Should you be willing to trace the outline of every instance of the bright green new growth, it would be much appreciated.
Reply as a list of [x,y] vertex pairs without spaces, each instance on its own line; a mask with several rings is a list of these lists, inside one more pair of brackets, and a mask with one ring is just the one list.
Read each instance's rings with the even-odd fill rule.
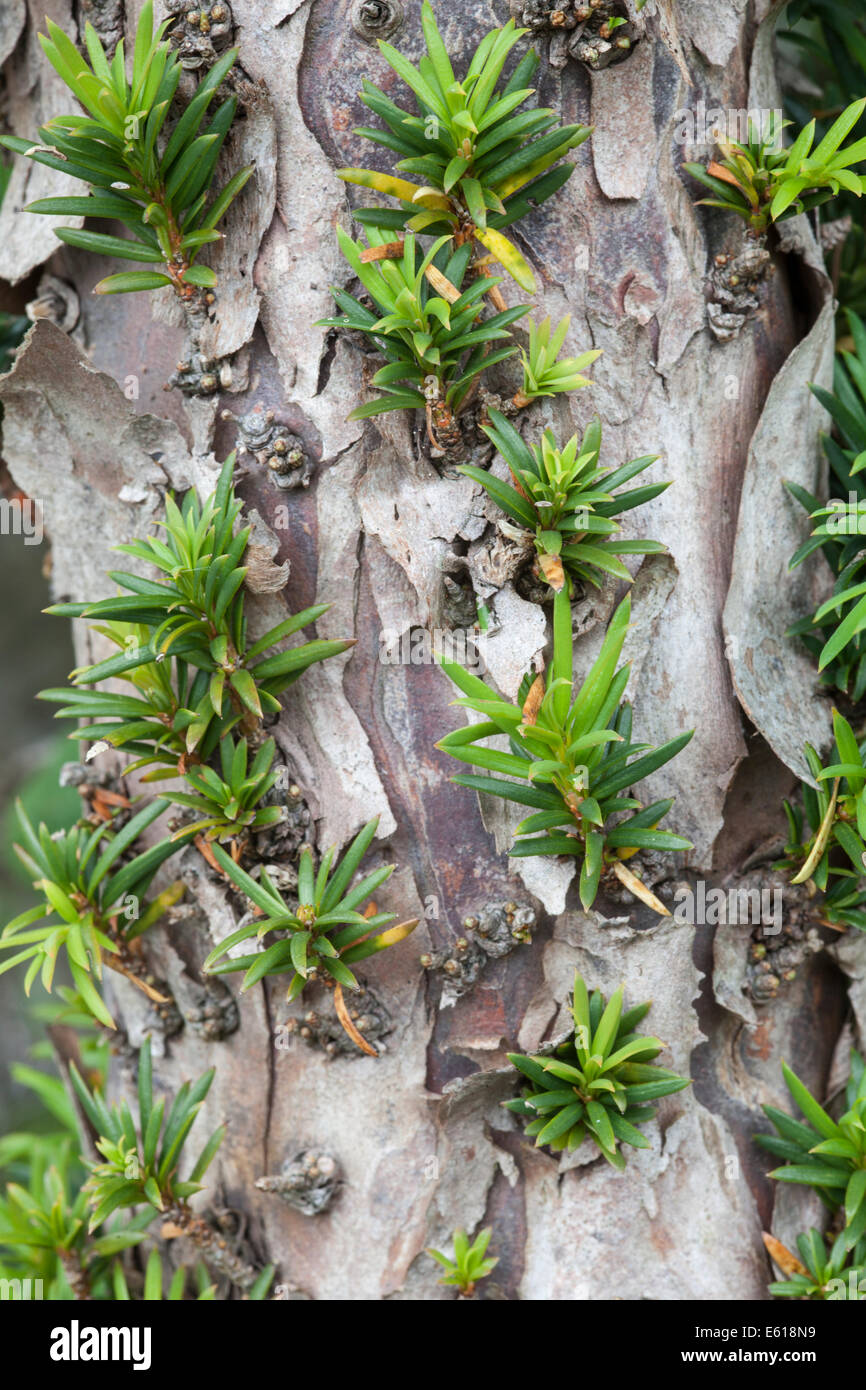
[[657,1113],[648,1103],[688,1087],[689,1080],[652,1063],[665,1046],[658,1038],[636,1034],[635,1028],[651,1008],[649,1002],[623,1012],[623,989],[616,990],[607,1003],[598,989],[589,996],[584,979],[576,973],[573,1002],[574,1036],[557,1047],[551,1056],[509,1054],[509,1060],[530,1082],[520,1098],[503,1103],[507,1109],[526,1118],[525,1135],[535,1138],[536,1147],[549,1146],[553,1151],[576,1150],[587,1137],[596,1144],[610,1164],[621,1172],[627,1164],[619,1145],[645,1149],[651,1146],[638,1127]]
[[398,199],[402,211],[390,213],[377,208],[361,209],[355,216],[367,225],[447,236],[477,241],[526,291],[535,292],[535,276],[515,245],[502,234],[505,228],[551,196],[569,179],[574,166],[559,164],[565,155],[588,137],[592,129],[578,125],[557,128],[556,115],[551,109],[518,110],[534,92],[528,84],[540,62],[534,51],[525,55],[500,93],[497,89],[508,55],[527,30],[517,29],[513,20],[482,38],[462,80],[456,77],[428,0],[423,0],[422,22],[427,52],[416,68],[387,43],[379,42],[381,54],[418,100],[418,115],[407,113],[373,84],[364,80],[362,100],[389,129],[360,128],[356,133],[401,155],[395,168],[420,180],[416,183],[367,169],[338,170],[340,178]]
[[69,245],[111,257],[162,267],[111,275],[95,286],[98,294],[157,289],[170,284],[183,299],[191,298],[195,287],[211,288],[218,282],[212,268],[194,264],[202,247],[223,237],[216,226],[253,172],[253,165],[239,170],[208,205],[208,192],[222,145],[235,116],[236,98],[225,99],[205,128],[200,130],[209,105],[238,55],[232,48],[215,63],[165,141],[159,139],[170,110],[183,67],[164,36],[171,19],[153,29],[153,0],[147,0],[140,15],[135,40],[131,83],[126,77],[123,40],[109,63],[97,33],[89,22],[84,28],[90,66],[64,32],[48,18],[48,37],[38,36],[48,60],[89,115],[57,115],[39,130],[38,144],[15,136],[0,137],[4,147],[92,185],[90,195],[47,198],[29,205],[27,211],[55,215],[71,215],[120,221],[133,233],[129,238],[58,226],[56,235]]
[[[508,309],[488,266],[497,261],[526,292],[535,292],[535,277],[527,261],[502,231],[559,191],[574,170],[560,160],[592,132],[579,124],[560,128],[551,109],[518,110],[534,92],[528,85],[540,61],[532,50],[518,62],[509,81],[498,91],[506,59],[526,30],[517,29],[513,20],[484,36],[462,80],[457,79],[428,0],[423,0],[422,22],[427,52],[416,68],[388,44],[379,43],[381,54],[417,97],[418,115],[407,113],[371,82],[363,81],[362,99],[388,129],[362,128],[355,132],[402,156],[395,168],[421,182],[367,169],[340,169],[339,177],[398,200],[401,210],[366,207],[352,213],[368,231],[369,249],[338,231],[343,252],[379,312],[372,312],[342,289],[331,289],[343,316],[324,320],[323,326],[352,329],[368,336],[387,360],[372,382],[384,393],[352,413],[355,419],[401,409],[426,409],[429,442],[442,452],[463,447],[458,417],[472,399],[482,372],[513,355],[517,348],[509,343],[491,350],[491,344],[512,337],[506,329],[527,312],[527,306]],[[530,351],[523,353],[523,390],[514,396],[515,405],[587,384],[580,372],[597,354],[556,362],[569,322],[564,320],[550,341],[550,321],[530,330]],[[414,237],[422,233],[436,240],[422,260]],[[498,312],[484,319],[487,294]]]
[[813,119],[787,148],[781,148],[781,131],[774,112],[763,137],[750,121],[748,143],[718,142],[723,157],[721,163],[713,161],[705,168],[702,164],[686,163],[683,167],[715,195],[701,200],[701,205],[723,208],[741,217],[758,237],[773,224],[822,204],[844,189],[860,197],[866,184],[863,177],[852,172],[852,167],[866,159],[866,139],[857,140],[846,148],[839,148],[866,109],[866,96],[848,106],[813,151],[816,123]]
[[23,844],[15,846],[16,853],[30,874],[42,902],[8,922],[0,937],[0,950],[14,952],[0,964],[0,975],[29,960],[24,985],[27,996],[38,975],[44,988],[50,993],[58,960],[63,953],[81,1002],[104,1026],[116,1027],[95,983],[102,979],[103,962],[143,988],[127,949],[130,943],[158,920],[169,905],[176,901],[182,888],[175,884],[148,904],[143,900],[158,867],[180,847],[166,840],[123,862],[123,857],[140,835],[165,809],[157,801],[138,812],[119,832],[112,825],[81,823],[52,836],[43,823],[35,830],[19,802],[17,809]]
[[202,1180],[224,1137],[224,1126],[214,1131],[196,1160],[187,1179],[181,1181],[177,1174],[189,1132],[208,1092],[215,1073],[213,1067],[194,1083],[183,1081],[166,1116],[164,1097],[154,1104],[150,1039],[143,1042],[138,1058],[138,1122],[134,1120],[127,1101],[107,1107],[98,1092],[90,1090],[73,1064],[70,1076],[82,1108],[99,1136],[96,1145],[105,1162],[88,1164],[91,1172],[85,1187],[91,1209],[90,1228],[91,1232],[117,1210],[146,1204],[159,1213],[185,1203],[203,1187]]
[[478,318],[481,301],[501,280],[480,275],[463,288],[473,250],[468,244],[449,252],[449,237],[438,238],[422,258],[414,233],[397,242],[372,225],[366,232],[370,249],[388,248],[389,255],[371,261],[362,242],[355,242],[338,226],[337,233],[343,253],[379,312],[377,316],[348,293],[333,286],[331,291],[343,315],[319,321],[319,326],[352,329],[367,336],[387,361],[371,380],[384,394],[354,410],[349,419],[360,419],[395,410],[443,406],[456,415],[465,402],[475,379],[487,368],[517,352],[514,345],[490,351],[491,343],[511,338],[508,327],[527,312],[526,306],[503,310],[480,322]]
[[[866,930],[866,914],[859,910],[865,896],[857,884],[862,877],[866,847],[866,765],[863,752],[848,722],[834,709],[835,759],[825,768],[812,745],[805,744],[804,753],[817,788],[802,783],[803,809],[811,834],[807,836],[802,813],[787,802],[783,803],[788,821],[789,834],[782,866],[799,869],[791,881],[796,884],[812,881],[821,892],[827,894],[823,907],[830,921]],[[831,852],[838,847],[843,852],[852,868],[831,864]]]
[[278,773],[272,769],[276,744],[269,738],[258,750],[248,769],[248,743],[242,739],[236,742],[229,735],[219,743],[222,776],[206,765],[187,769],[185,780],[194,793],[171,792],[162,794],[160,799],[191,809],[197,813],[197,818],[176,831],[172,840],[184,839],[203,832],[207,841],[218,840],[222,842],[246,838],[248,834],[283,821],[285,813],[280,806],[261,806],[262,800],[276,784]]
[[664,553],[666,548],[657,541],[615,539],[619,527],[612,518],[653,498],[669,487],[668,483],[652,484],[616,495],[614,491],[650,466],[658,456],[645,456],[609,472],[598,467],[601,439],[601,424],[595,420],[586,428],[580,447],[576,435],[559,451],[553,433],[546,429],[541,444],[528,446],[513,425],[496,410],[491,409],[485,431],[508,465],[515,483],[513,487],[478,467],[467,465],[457,469],[480,484],[513,522],[532,533],[541,568],[552,588],[562,590],[568,575],[598,588],[604,573],[632,582],[630,572],[616,556],[626,554]]
[[456,1286],[464,1297],[472,1296],[479,1281],[489,1275],[498,1262],[498,1258],[484,1258],[492,1235],[492,1226],[481,1230],[470,1245],[466,1231],[461,1228],[455,1231],[452,1238],[454,1251],[453,1259],[428,1246],[426,1253],[444,1268],[445,1274],[438,1282],[443,1285]]
[[[215,493],[204,505],[190,488],[180,508],[166,496],[165,540],[153,536],[116,548],[156,567],[163,575],[158,581],[119,571],[109,575],[126,593],[94,603],[62,603],[46,610],[60,616],[98,619],[100,630],[123,649],[120,654],[73,673],[74,688],[44,690],[39,697],[62,704],[56,718],[95,719],[69,736],[80,741],[99,740],[138,755],[134,768],[162,764],[147,780],[169,777],[186,770],[187,760],[203,761],[213,755],[221,739],[237,725],[246,733],[257,727],[264,716],[280,713],[279,697],[310,665],[349,649],[352,640],[315,640],[267,655],[277,645],[327,613],[329,605],[318,605],[283,621],[251,644],[244,612],[245,554],[252,528],[234,529],[242,506],[233,489],[234,453],[225,460]],[[137,685],[136,697],[86,689],[119,676]]]
[[[297,906],[292,909],[271,882],[263,866],[260,880],[253,879],[216,845],[213,852],[229,879],[260,911],[262,917],[228,935],[204,962],[205,973],[222,974],[245,970],[242,992],[270,974],[290,974],[287,998],[291,1001],[300,994],[313,971],[329,976],[339,985],[357,989],[358,982],[348,967],[404,940],[417,925],[417,918],[385,930],[397,914],[379,913],[365,918],[357,909],[393,874],[394,865],[376,869],[353,886],[353,880],[374,837],[379,818],[367,822],[338,863],[335,848],[330,849],[315,872],[311,849],[305,846],[299,860]],[[232,948],[247,940],[260,939],[272,932],[288,933],[257,954],[222,959]]]
[[521,350],[523,370],[523,385],[514,402],[521,408],[537,399],[579,389],[593,383],[581,373],[601,355],[601,350],[588,351],[577,358],[559,358],[572,316],[566,315],[553,332],[549,316],[538,326],[531,320],[529,324],[529,350]]
[[806,1122],[796,1120],[771,1106],[763,1106],[764,1112],[775,1128],[776,1135],[756,1134],[756,1143],[776,1157],[785,1160],[785,1165],[772,1171],[770,1176],[779,1181],[805,1185],[813,1188],[831,1212],[841,1208],[844,1216],[843,1249],[850,1252],[866,1234],[866,1067],[861,1055],[851,1050],[851,1074],[845,1090],[845,1111],[836,1122],[785,1063],[782,1068],[787,1087]]
[[[626,597],[615,611],[599,655],[580,690],[574,692],[573,647],[570,602],[565,588],[554,597],[554,652],[546,678],[525,676],[516,706],[499,698],[481,680],[453,662],[442,662],[444,670],[465,696],[455,702],[483,717],[447,735],[437,746],[456,760],[485,769],[485,775],[461,775],[452,780],[461,785],[532,808],[532,813],[516,827],[512,856],[574,856],[581,860],[580,898],[587,911],[595,900],[603,872],[610,866],[622,878],[621,860],[638,849],[683,850],[693,847],[685,838],[656,828],[673,804],[672,798],[643,807],[635,797],[619,795],[668,762],[691,740],[692,730],[657,748],[631,742],[631,706],[621,702],[629,676],[629,666],[616,670],[629,622],[630,604]],[[509,740],[510,752],[481,746],[488,738],[503,735]]]

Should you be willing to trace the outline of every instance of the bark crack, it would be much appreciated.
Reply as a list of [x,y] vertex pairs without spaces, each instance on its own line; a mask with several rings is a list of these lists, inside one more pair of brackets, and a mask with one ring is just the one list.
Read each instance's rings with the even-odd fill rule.
[[274,1108],[276,1088],[276,1056],[274,1023],[266,981],[262,981],[263,1002],[267,1028],[267,1086],[266,1105],[262,1139],[263,1171],[267,1173],[269,1169],[269,1155],[270,1135]]

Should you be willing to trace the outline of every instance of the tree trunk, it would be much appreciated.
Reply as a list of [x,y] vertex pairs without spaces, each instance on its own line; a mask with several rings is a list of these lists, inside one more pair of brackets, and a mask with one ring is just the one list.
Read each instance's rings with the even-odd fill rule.
[[[434,663],[406,664],[392,654],[405,634],[454,626],[453,587],[493,538],[493,518],[471,481],[439,468],[406,418],[346,422],[365,391],[365,359],[355,343],[312,326],[332,311],[328,286],[348,281],[334,235],[354,199],[334,170],[369,158],[352,128],[361,121],[360,78],[388,81],[386,64],[353,24],[352,0],[233,0],[246,104],[227,145],[227,169],[255,157],[258,173],[234,209],[214,263],[220,279],[215,319],[202,332],[202,355],[231,365],[231,385],[209,398],[163,388],[189,347],[175,307],[160,295],[90,296],[104,266],[58,243],[20,204],[65,186],[62,177],[19,160],[0,216],[0,274],[30,299],[41,266],[77,289],[82,315],[71,336],[40,320],[1,386],[4,456],[16,485],[43,501],[57,598],[93,599],[111,592],[109,547],[145,532],[167,487],[210,487],[239,430],[221,414],[267,407],[303,443],[312,485],[284,492],[250,453],[240,492],[257,522],[253,612],[263,627],[310,603],[331,602],[318,635],[358,638],[352,652],[311,669],[291,692],[275,736],[308,805],[322,851],[378,813],[381,860],[399,865],[378,905],[423,920],[414,937],[364,969],[367,1019],[384,1010],[379,1059],[321,1045],[333,1000],[310,988],[299,1006],[260,986],[238,1001],[240,1028],[218,1041],[202,1036],[200,963],[231,920],[224,891],[193,850],[183,859],[188,895],[173,924],[144,938],[152,974],[168,983],[187,1024],[167,1040],[155,1033],[155,1077],[164,1087],[216,1065],[205,1121],[229,1121],[207,1201],[240,1213],[252,1257],[277,1261],[282,1296],[447,1299],[424,1247],[447,1245],[452,1229],[492,1223],[499,1265],[478,1296],[514,1299],[762,1299],[769,1279],[761,1228],[789,1239],[810,1223],[801,1190],[773,1187],[753,1141],[763,1101],[785,1106],[781,1058],[822,1092],[851,1002],[861,1039],[866,1020],[866,954],[847,942],[812,956],[764,1003],[750,990],[751,928],[677,925],[624,898],[581,912],[574,883],[557,861],[508,861],[506,821],[458,785],[433,743],[460,721],[449,683]],[[603,348],[591,388],[537,409],[531,432],[550,422],[563,441],[598,412],[604,424],[603,465],[658,452],[652,475],[674,486],[628,518],[628,532],[663,539],[670,555],[646,558],[636,575],[628,650],[637,735],[655,743],[694,726],[693,743],[651,780],[653,796],[677,796],[669,824],[695,842],[692,854],[655,866],[657,893],[680,882],[730,885],[784,833],[780,803],[803,771],[802,742],[824,743],[830,722],[811,661],[784,634],[822,580],[817,569],[785,570],[805,528],[780,480],[817,488],[823,415],[805,383],[831,380],[833,299],[809,225],[801,218],[773,252],[758,308],[721,342],[711,330],[706,299],[716,257],[744,249],[735,220],[696,205],[679,136],[684,111],[778,107],[767,0],[651,0],[637,21],[644,34],[625,61],[593,73],[574,58],[556,68],[540,34],[539,101],[595,128],[565,189],[515,230],[541,285],[535,316],[571,314],[574,346]],[[562,1029],[575,968],[606,992],[624,981],[629,1002],[652,998],[651,1029],[668,1043],[666,1062],[695,1083],[662,1104],[651,1143],[619,1176],[585,1147],[563,1162],[534,1149],[499,1103],[515,1092],[505,1051],[533,1049]],[[421,968],[418,955],[450,946],[471,917],[511,901],[534,917],[532,941],[489,963],[474,988],[449,1005],[448,976]],[[35,39],[40,7],[18,0],[0,22],[11,122],[29,138],[46,115],[66,108]],[[509,699],[548,638],[547,612],[500,578],[482,592],[495,622],[483,650],[489,678]],[[255,1183],[306,1150],[332,1157],[342,1177],[327,1212],[307,1216]],[[437,18],[458,62],[509,9],[503,0],[436,0]],[[607,590],[576,605],[578,666],[589,669],[617,595]],[[89,16],[108,33],[116,11],[130,31],[139,6],[50,0],[49,14],[70,33]],[[156,1023],[143,997],[120,981],[116,1014],[133,1049]],[[415,60],[420,50],[419,7],[413,0],[391,41]],[[135,1053],[119,1054],[116,1085],[129,1085]]]

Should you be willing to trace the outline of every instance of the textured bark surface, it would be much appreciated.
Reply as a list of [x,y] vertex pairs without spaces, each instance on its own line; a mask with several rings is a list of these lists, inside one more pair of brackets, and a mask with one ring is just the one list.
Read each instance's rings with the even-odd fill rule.
[[[447,556],[492,538],[491,515],[469,480],[439,475],[406,419],[347,423],[365,388],[366,362],[356,346],[311,326],[331,309],[328,285],[348,281],[333,235],[354,197],[333,170],[370,157],[352,130],[364,113],[356,95],[362,75],[393,87],[393,73],[351,25],[351,0],[235,0],[236,39],[252,90],[224,157],[229,168],[252,156],[259,171],[232,214],[207,354],[234,354],[232,390],[219,401],[162,390],[185,348],[183,324],[159,295],[95,299],[88,293],[105,268],[54,242],[44,220],[21,216],[21,201],[62,189],[63,179],[20,162],[0,216],[0,275],[27,293],[43,260],[81,294],[82,320],[73,337],[39,323],[1,386],[4,456],[17,486],[44,501],[57,597],[94,598],[110,591],[108,548],[150,524],[166,486],[210,485],[237,432],[219,411],[271,407],[315,461],[310,490],[282,493],[251,458],[240,492],[257,517],[263,579],[249,609],[262,627],[311,602],[331,602],[318,635],[357,637],[354,651],[311,670],[290,694],[276,736],[312,811],[319,848],[343,841],[373,813],[382,816],[377,854],[399,864],[380,905],[424,920],[415,936],[362,973],[394,1022],[381,1058],[325,1053],[280,1030],[290,1013],[332,1009],[327,995],[288,1008],[280,991],[254,990],[240,1002],[240,1030],[207,1044],[189,1027],[157,1048],[160,1085],[217,1066],[206,1119],[228,1119],[229,1134],[213,1170],[219,1203],[244,1213],[254,1255],[279,1262],[281,1282],[316,1298],[446,1298],[423,1247],[446,1242],[454,1226],[493,1222],[499,1265],[482,1296],[516,1298],[763,1299],[768,1275],[759,1233],[774,1217],[783,1238],[804,1213],[773,1192],[751,1139],[763,1100],[779,1104],[782,1057],[821,1092],[845,1018],[848,979],[862,1040],[866,962],[858,942],[810,958],[774,1002],[753,1008],[743,994],[751,932],[675,925],[631,904],[598,899],[598,914],[582,914],[568,872],[539,860],[511,870],[501,814],[447,781],[451,771],[432,744],[458,721],[448,683],[435,666],[382,663],[379,636],[445,626]],[[767,3],[650,0],[643,14],[647,32],[628,60],[593,75],[574,62],[538,69],[539,101],[596,128],[563,192],[516,229],[538,274],[541,312],[573,315],[570,343],[603,348],[591,389],[537,410],[532,430],[550,422],[564,438],[600,413],[607,466],[650,451],[662,456],[650,474],[675,485],[628,519],[629,532],[663,539],[671,555],[645,563],[634,582],[631,687],[637,731],[654,742],[695,726],[693,743],[651,781],[652,795],[676,795],[671,825],[694,840],[695,851],[669,874],[721,884],[782,830],[780,799],[796,782],[804,737],[821,744],[830,725],[811,664],[783,634],[823,581],[819,570],[784,571],[804,526],[780,479],[818,482],[820,413],[805,383],[830,380],[833,318],[821,262],[806,224],[775,251],[761,306],[730,343],[709,333],[704,286],[715,255],[742,249],[738,227],[695,204],[674,131],[682,108],[777,106]],[[514,1092],[504,1053],[557,1035],[575,967],[606,991],[624,981],[629,1000],[654,999],[650,1022],[693,1087],[663,1103],[646,1152],[620,1177],[587,1150],[562,1164],[531,1148],[498,1104]],[[536,911],[534,942],[489,965],[474,990],[447,1008],[417,957],[459,936],[463,918],[510,899]],[[183,860],[190,911],[146,940],[151,965],[187,1013],[196,994],[197,964],[234,923],[225,895],[193,852]],[[15,4],[0,22],[15,129],[33,135],[42,113],[63,108],[36,52],[34,7]],[[487,600],[499,626],[484,653],[491,676],[508,696],[546,640],[545,614],[507,583]],[[343,1174],[340,1194],[327,1214],[308,1218],[254,1184],[306,1148],[334,1155]],[[464,56],[509,6],[484,0],[438,0],[436,7],[451,53]],[[617,595],[608,591],[582,605],[578,667],[591,664]],[[133,1047],[153,1024],[134,990],[122,988],[116,1006]],[[411,0],[393,42],[414,59],[420,51],[419,4]],[[272,559],[290,565],[286,587],[267,591]],[[54,4],[51,15],[69,27],[69,4]],[[129,1082],[129,1053],[115,1079]]]

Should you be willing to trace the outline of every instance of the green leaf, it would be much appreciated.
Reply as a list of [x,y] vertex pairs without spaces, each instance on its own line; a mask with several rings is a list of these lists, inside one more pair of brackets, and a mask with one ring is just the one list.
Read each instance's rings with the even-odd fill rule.
[[604,836],[591,830],[586,836],[585,855],[580,877],[580,892],[581,902],[585,910],[589,910],[594,902],[598,889],[603,860]]
[[608,1112],[602,1104],[597,1101],[589,1101],[586,1107],[586,1114],[587,1122],[593,1131],[603,1151],[611,1153],[616,1150],[616,1139]]
[[[98,859],[88,881],[91,893],[104,878],[108,871],[119,858],[135,841],[143,831],[151,825],[164,809],[161,803],[157,801],[145,807],[129,820],[125,827],[111,838],[109,843]],[[117,900],[113,897],[109,897],[106,905],[110,905]]]
[[390,45],[380,40],[378,46],[382,55],[394,70],[411,89],[419,99],[447,125],[449,124],[449,112],[444,103],[408,60]]
[[114,1030],[116,1026],[101,997],[92,982],[90,975],[70,959],[69,966],[73,982],[85,1005],[97,1020],[101,1022],[107,1027]]
[[[866,107],[866,96],[850,104],[832,125],[820,143],[810,156],[809,167],[819,168],[828,162],[838,149],[844,139],[858,123]],[[849,152],[843,151],[843,155],[848,155],[847,164],[852,162]]]
[[[269,891],[246,873],[218,844],[214,844],[211,850],[231,881],[254,903],[264,911],[267,916],[272,917],[278,912],[284,912],[288,918],[288,910],[273,888]],[[216,958],[216,953],[211,953],[205,965]],[[236,940],[242,939],[236,936]]]
[[247,165],[237,172],[227,183],[213,201],[201,223],[202,229],[213,229],[224,215],[228,208],[244,187],[255,170],[255,165]]
[[300,672],[315,663],[340,654],[355,645],[353,639],[339,640],[317,639],[265,659],[254,667],[252,673],[257,683]]
[[[630,621],[630,600],[627,595],[618,606],[611,618],[601,650],[575,699],[572,714],[572,726],[576,734],[589,733],[611,685]],[[604,794],[598,785],[592,788],[597,799],[601,799]]]
[[607,1058],[611,1045],[617,1037],[622,1012],[623,990],[620,986],[610,998],[606,1006],[592,1040],[590,1050],[592,1054]]
[[164,259],[162,252],[158,249],[138,241],[85,230],[60,226],[55,229],[55,233],[61,241],[72,246],[98,254],[135,261],[161,263]]
[[693,736],[694,729],[676,737],[660,747],[628,764],[622,771],[601,779],[593,789],[597,799],[603,800],[623,789],[635,785],[672,759],[687,745]]
[[824,1138],[836,1138],[839,1133],[839,1127],[817,1102],[797,1076],[783,1060],[782,1067],[783,1075],[790,1094],[804,1116]]
[[183,273],[182,278],[185,283],[198,287],[209,288],[215,287],[218,282],[216,273],[211,267],[202,265],[190,265]]
[[158,289],[171,284],[170,277],[157,272],[144,271],[142,272],[125,272],[109,276],[99,282],[92,291],[96,294],[109,294],[124,293]]
[[189,1181],[196,1184],[201,1181],[217,1152],[221,1144],[226,1132],[225,1126],[220,1126],[210,1137],[195,1164],[191,1172]]
[[854,1222],[855,1218],[866,1200],[866,1169],[860,1168],[851,1175],[846,1189],[845,1200],[845,1216],[846,1224],[850,1226]]
[[[800,1163],[792,1164],[773,1170],[768,1176],[778,1181],[835,1189],[846,1189],[848,1179],[843,1171],[819,1164]],[[629,1088],[630,1093],[639,1088]]]
[[261,718],[262,710],[256,683],[251,673],[243,668],[231,672],[229,679],[231,685],[247,709]]
[[487,210],[483,195],[482,186],[478,180],[468,177],[462,177],[460,184],[469,212],[476,227],[484,230],[487,225]]
[[[518,804],[529,806],[537,810],[545,810],[560,809],[561,799],[557,793],[545,789],[476,774],[462,774],[451,779],[455,784],[470,788],[479,792],[510,800]],[[580,848],[577,841],[571,841],[572,846],[576,849]],[[515,847],[514,853],[524,852]]]
[[582,1103],[576,1102],[564,1108],[547,1123],[539,1132],[536,1137],[536,1146],[540,1147],[545,1145],[567,1133],[582,1117],[584,1113],[584,1107]]
[[306,978],[308,969],[307,952],[307,946],[311,939],[311,933],[306,931],[293,932],[290,941],[290,951],[292,963],[298,974]]

